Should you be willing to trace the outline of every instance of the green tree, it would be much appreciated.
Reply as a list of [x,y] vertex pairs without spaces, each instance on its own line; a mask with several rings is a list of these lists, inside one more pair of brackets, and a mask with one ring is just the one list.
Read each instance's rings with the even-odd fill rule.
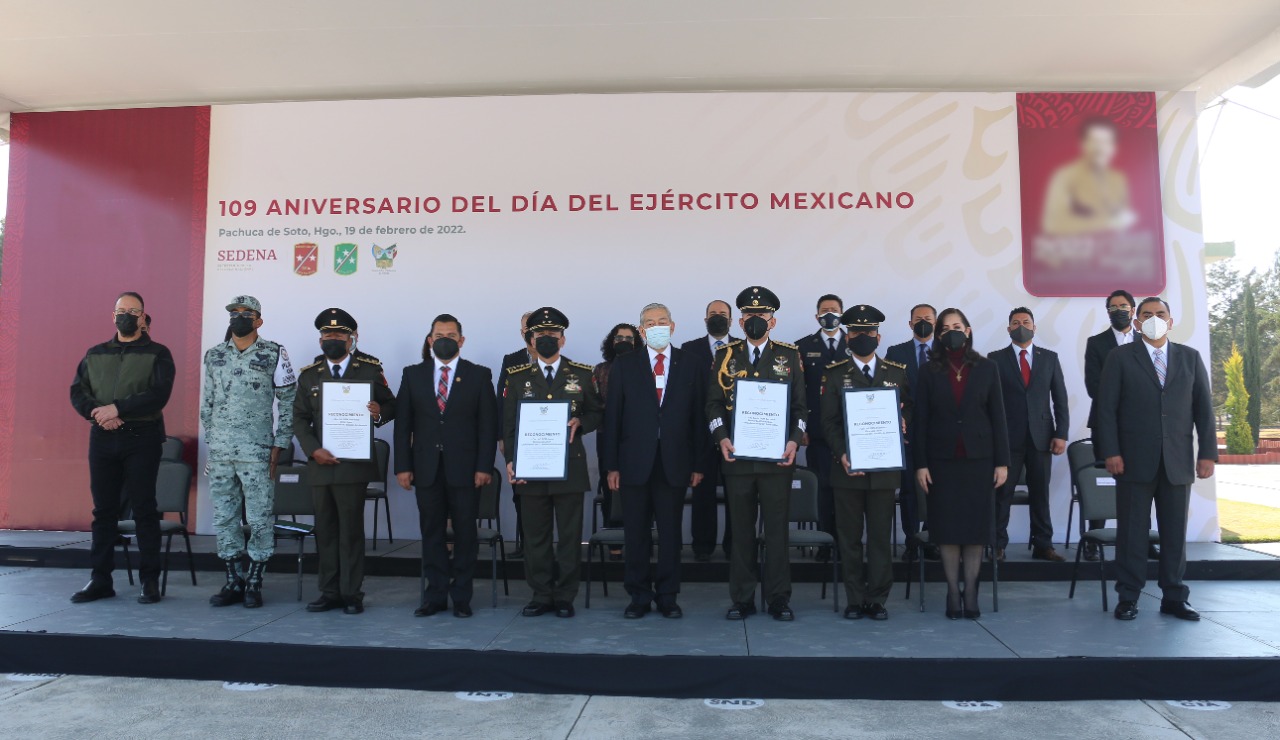
[[1245,387],[1244,370],[1244,360],[1237,347],[1233,344],[1231,356],[1224,363],[1224,373],[1228,390],[1226,408],[1229,420],[1226,432],[1226,444],[1228,454],[1252,454],[1255,450],[1253,435],[1249,427],[1248,414],[1249,394]]
[[1248,397],[1247,418],[1254,446],[1258,443],[1261,426],[1261,404],[1262,400],[1261,377],[1261,353],[1259,341],[1259,318],[1255,303],[1253,274],[1245,280],[1243,295],[1243,327],[1244,335],[1243,374],[1244,386]]

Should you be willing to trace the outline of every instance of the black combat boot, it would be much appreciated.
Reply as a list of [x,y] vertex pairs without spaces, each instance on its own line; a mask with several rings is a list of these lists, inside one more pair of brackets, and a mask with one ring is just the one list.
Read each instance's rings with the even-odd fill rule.
[[266,562],[252,561],[245,579],[244,602],[245,608],[256,608],[261,607],[263,603],[261,591]]
[[240,565],[238,559],[229,559],[224,561],[227,579],[225,584],[219,592],[211,597],[209,601],[212,606],[221,607],[239,603],[245,600],[245,581],[240,574]]

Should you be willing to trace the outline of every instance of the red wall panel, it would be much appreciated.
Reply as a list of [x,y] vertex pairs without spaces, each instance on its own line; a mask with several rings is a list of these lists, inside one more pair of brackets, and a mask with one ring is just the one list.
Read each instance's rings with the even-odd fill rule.
[[88,425],[69,405],[69,390],[78,361],[89,346],[112,337],[111,309],[117,294],[128,289],[142,293],[154,323],[153,338],[171,348],[178,370],[173,396],[164,413],[169,433],[192,441],[197,433],[201,349],[200,334],[209,131],[209,107],[189,107],[18,114],[12,116],[7,228],[0,288],[0,529],[87,529],[90,519],[87,462]]

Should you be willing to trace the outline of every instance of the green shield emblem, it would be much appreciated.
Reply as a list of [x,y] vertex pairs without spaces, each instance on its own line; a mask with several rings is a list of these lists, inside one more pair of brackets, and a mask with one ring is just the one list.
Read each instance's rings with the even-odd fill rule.
[[340,243],[335,246],[334,257],[334,270],[339,275],[350,275],[356,272],[357,268],[358,248],[356,244],[346,243]]

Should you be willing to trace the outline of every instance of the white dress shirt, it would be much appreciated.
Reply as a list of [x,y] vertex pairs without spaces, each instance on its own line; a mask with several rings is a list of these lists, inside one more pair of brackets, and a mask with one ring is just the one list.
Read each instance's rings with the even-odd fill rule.
[[336,365],[340,368],[339,377],[345,377],[348,369],[352,360],[352,354],[348,352],[347,356],[340,361],[336,362],[329,360],[326,356],[325,361],[329,370],[332,374],[334,365]]
[[1014,353],[1015,360],[1018,364],[1019,368],[1021,367],[1022,353],[1025,348],[1026,354],[1026,360],[1029,367],[1033,367],[1034,361],[1033,356],[1034,342],[1030,343],[1024,348],[1015,343],[1011,342],[1011,346]]
[[1132,329],[1127,332],[1116,331],[1113,327],[1112,331],[1118,346],[1130,343],[1134,340],[1135,333]]
[[546,363],[540,356],[537,361],[539,366],[540,373],[545,377],[547,373],[547,368],[551,367],[553,378],[558,372],[558,368],[563,358],[558,357],[554,363]]
[[[646,345],[649,356],[651,370],[654,374],[655,389],[662,389],[664,392],[664,401],[667,376],[670,372],[671,360],[671,344],[660,351]],[[658,354],[664,355],[663,375],[660,376],[656,374],[656,363]]]
[[448,384],[449,392],[451,390],[456,370],[456,364],[460,356],[456,355],[446,363],[438,359],[435,360],[433,382],[433,389],[438,389],[442,373],[442,369],[447,367],[449,369]]

